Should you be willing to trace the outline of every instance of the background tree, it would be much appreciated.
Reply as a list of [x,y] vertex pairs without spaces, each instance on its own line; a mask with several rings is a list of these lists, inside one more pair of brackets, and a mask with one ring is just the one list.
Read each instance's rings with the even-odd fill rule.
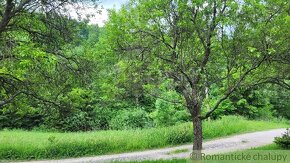
[[[7,0],[2,2],[1,1],[0,12],[0,59],[1,69],[0,73],[1,85],[7,87],[4,88],[7,97],[3,97],[0,103],[0,107],[12,102],[15,98],[21,94],[25,94],[36,97],[36,94],[29,90],[32,78],[24,77],[24,72],[8,72],[8,65],[14,64],[15,66],[30,67],[30,72],[33,65],[28,64],[34,64],[35,71],[38,67],[36,62],[42,60],[48,64],[57,60],[58,63],[51,63],[63,65],[64,61],[66,67],[73,69],[71,65],[74,60],[70,57],[64,55],[64,48],[75,40],[77,32],[81,25],[71,18],[67,9],[81,7],[81,3],[88,3],[91,1],[53,1],[47,0],[43,1],[23,0],[19,1],[13,0]],[[48,77],[49,72],[41,72],[45,69],[41,69],[39,73],[48,73],[42,75]],[[69,63],[64,60],[70,60]],[[10,87],[8,92],[7,90],[9,85]]]
[[[98,40],[98,27],[87,26],[85,21],[81,20],[75,20],[69,15],[73,12],[77,12],[86,5],[96,5],[96,1],[55,1],[47,0],[43,1],[25,0],[7,0],[0,3],[0,109],[2,127],[28,128],[29,129],[43,123],[52,128],[71,130],[91,130],[94,116],[93,108],[89,106],[93,102],[93,94],[88,90],[92,82],[91,78],[95,64],[90,58],[92,54],[83,50],[93,46]],[[75,123],[75,127],[64,127],[68,124],[73,124],[71,119],[81,119],[88,125],[85,127],[79,123]],[[27,121],[32,121],[30,126]],[[77,113],[80,117],[75,117]],[[86,35],[83,31],[87,31]]]

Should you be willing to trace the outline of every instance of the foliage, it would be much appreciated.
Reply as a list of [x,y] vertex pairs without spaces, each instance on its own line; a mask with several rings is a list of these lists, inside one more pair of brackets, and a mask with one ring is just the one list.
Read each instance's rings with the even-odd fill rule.
[[274,142],[281,147],[285,149],[290,149],[290,132],[289,127],[286,132],[284,134],[283,133],[281,137],[275,137],[275,138]]
[[96,117],[93,117],[89,116],[87,112],[79,112],[72,116],[65,118],[63,122],[62,121],[63,125],[61,130],[68,131],[89,131],[94,129],[96,125],[94,118]]
[[190,115],[182,104],[178,103],[174,103],[174,101],[178,101],[178,99],[181,99],[178,94],[174,91],[169,91],[167,92],[166,92],[161,95],[161,99],[159,98],[157,99],[155,103],[155,107],[156,109],[151,114],[152,119],[153,119],[156,126],[169,126],[190,121]]
[[[92,6],[96,4],[94,0],[40,1],[25,1],[7,0],[0,4],[0,129],[6,128],[55,130],[60,131],[83,131],[117,129],[129,129],[170,126],[190,121],[194,109],[200,109],[200,116],[218,119],[226,115],[240,115],[253,119],[270,119],[274,117],[290,118],[289,85],[289,48],[290,22],[288,10],[289,2],[281,0],[271,1],[251,0],[241,4],[239,0],[229,1],[197,1],[192,3],[182,0],[131,0],[118,11],[109,10],[110,18],[104,27],[88,25],[87,21],[71,19],[65,7],[72,6],[77,12],[82,3],[92,2]],[[178,135],[183,133],[182,138],[171,136],[170,142],[183,142],[189,139],[186,133],[178,131]],[[14,12],[4,12],[5,8]],[[215,110],[207,115],[211,109]]]
[[22,106],[21,108],[16,108],[12,107],[1,110],[0,111],[0,129],[5,128],[14,129],[12,128],[21,129],[31,129],[38,126],[42,123],[43,123],[43,115],[39,110],[39,109],[23,105]]
[[[234,104],[236,103],[229,99],[225,99],[224,102],[219,105],[219,107],[214,111],[210,117],[210,118],[215,119],[220,118],[225,115],[228,115],[237,114],[236,111],[237,109]],[[222,94],[221,91],[218,86],[215,85],[210,88],[212,91],[205,100],[203,104],[203,112],[205,112],[209,111],[211,105],[212,106],[213,106],[220,96]]]
[[[93,71],[94,63],[90,60],[91,53],[87,50],[82,51],[81,49],[90,49],[98,40],[99,31],[97,26],[87,26],[85,22],[74,20],[69,17],[65,8],[69,5],[73,8],[77,5],[81,5],[84,1],[49,1],[41,2],[8,0],[0,4],[0,74],[0,117],[2,124],[0,128],[16,128],[31,129],[35,127],[42,126],[52,129],[66,130],[73,129],[83,130],[94,129],[89,123],[93,122],[94,116],[91,105],[93,100],[87,100],[84,94],[92,97],[92,91],[88,92],[92,83]],[[81,125],[77,127],[68,127],[69,123],[74,126]],[[75,122],[80,117],[81,121]],[[82,128],[84,124],[86,124],[86,128]]]
[[272,91],[268,95],[272,105],[273,105],[273,111],[274,116],[279,117],[283,117],[289,119],[290,119],[290,109],[287,108],[290,108],[290,102],[289,98],[290,96],[290,92],[282,88],[273,87],[273,86],[267,89]]
[[270,98],[266,95],[269,94],[266,90],[263,91],[255,89],[251,89],[249,90],[239,91],[239,93],[235,94],[230,98],[233,102],[236,109],[235,112],[240,115],[253,119],[271,119],[273,116],[273,106],[270,101]]
[[152,123],[147,112],[142,108],[131,108],[124,110],[120,110],[115,117],[112,118],[110,122],[110,128],[115,130],[119,130],[138,129],[147,128],[152,126]]
[[97,125],[95,121],[96,118],[96,114],[93,107],[94,102],[93,95],[91,91],[79,88],[75,88],[68,92],[64,95],[58,97],[61,104],[59,108],[46,108],[50,110],[45,110],[44,114],[46,114],[44,123],[42,124],[48,128],[53,128],[64,131],[86,131],[95,129]]
[[[202,150],[202,130],[201,121],[208,118],[219,109],[226,109],[225,112],[232,112],[252,118],[272,118],[272,107],[269,99],[263,97],[259,92],[243,90],[241,98],[237,97],[234,101],[226,100],[242,87],[246,88],[261,84],[260,82],[270,78],[277,75],[277,60],[287,63],[286,69],[289,68],[288,60],[283,57],[289,58],[289,47],[289,40],[276,29],[287,30],[290,24],[288,20],[289,16],[288,9],[289,3],[281,0],[275,2],[258,0],[241,2],[239,0],[225,1],[208,0],[195,2],[168,0],[138,0],[129,2],[118,11],[111,10],[110,19],[106,26],[110,30],[107,39],[112,45],[113,52],[120,55],[120,62],[126,69],[127,75],[132,91],[138,95],[143,92],[141,84],[160,85],[160,80],[169,80],[173,82],[171,90],[178,93],[189,112],[194,125],[195,133],[194,149]],[[157,110],[152,113],[156,123],[160,125],[175,115],[172,107],[159,100],[155,103]],[[289,76],[283,75],[279,82],[287,86]],[[210,99],[216,91],[215,89],[220,89],[217,95]],[[281,51],[280,42],[285,49]],[[221,106],[226,101],[228,106]],[[176,122],[168,121],[169,125]],[[275,14],[269,14],[276,10]],[[269,72],[270,76],[264,73]],[[215,118],[219,116],[214,114]]]
[[96,105],[94,109],[95,115],[96,113],[95,117],[94,122],[95,120],[95,129],[100,130],[105,130],[110,129],[110,122],[112,118],[113,118],[115,114],[116,116],[116,109],[114,112],[114,108],[106,107],[106,108]]

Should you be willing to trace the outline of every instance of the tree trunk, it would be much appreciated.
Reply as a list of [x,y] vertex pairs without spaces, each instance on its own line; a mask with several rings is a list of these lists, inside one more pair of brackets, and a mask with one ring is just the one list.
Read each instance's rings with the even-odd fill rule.
[[194,135],[193,150],[202,150],[202,120],[198,117],[193,117],[193,131]]
[[201,159],[202,141],[202,119],[198,116],[200,116],[201,107],[197,105],[193,108],[192,116],[193,128],[194,139],[193,140],[193,148],[192,159],[197,161],[198,163]]
[[186,101],[187,107],[191,115],[193,126],[193,151],[191,155],[191,159],[196,162],[200,162],[201,158],[202,142],[202,118],[200,117],[201,115],[201,106],[198,101],[197,97],[197,93],[195,91],[193,88],[192,97],[185,93],[183,95]]

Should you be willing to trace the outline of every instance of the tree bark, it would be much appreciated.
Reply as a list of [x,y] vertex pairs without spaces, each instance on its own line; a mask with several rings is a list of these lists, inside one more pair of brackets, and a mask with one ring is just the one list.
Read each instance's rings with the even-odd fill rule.
[[192,116],[193,128],[193,137],[194,135],[193,144],[193,148],[192,159],[198,162],[201,160],[202,140],[202,119],[200,117],[201,107],[198,105],[194,105],[191,116]]
[[193,117],[193,131],[194,135],[193,150],[202,150],[202,122],[201,118],[197,117]]

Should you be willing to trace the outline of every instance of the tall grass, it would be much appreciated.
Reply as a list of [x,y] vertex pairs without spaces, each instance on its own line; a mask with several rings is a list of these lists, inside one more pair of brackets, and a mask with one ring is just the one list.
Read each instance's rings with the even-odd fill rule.
[[[126,152],[131,151],[142,150],[170,146],[192,142],[193,138],[192,125],[189,123],[179,125],[170,127],[139,130],[109,131],[82,132],[76,133],[55,133],[51,132],[29,131],[14,130],[10,131],[0,131],[0,160],[18,160],[41,159],[61,158],[87,156]],[[283,122],[284,123],[264,121],[251,121],[240,117],[232,116],[228,116],[219,120],[209,121],[205,121],[203,124],[204,138],[208,139],[246,132],[269,129],[289,127],[289,123]]]

